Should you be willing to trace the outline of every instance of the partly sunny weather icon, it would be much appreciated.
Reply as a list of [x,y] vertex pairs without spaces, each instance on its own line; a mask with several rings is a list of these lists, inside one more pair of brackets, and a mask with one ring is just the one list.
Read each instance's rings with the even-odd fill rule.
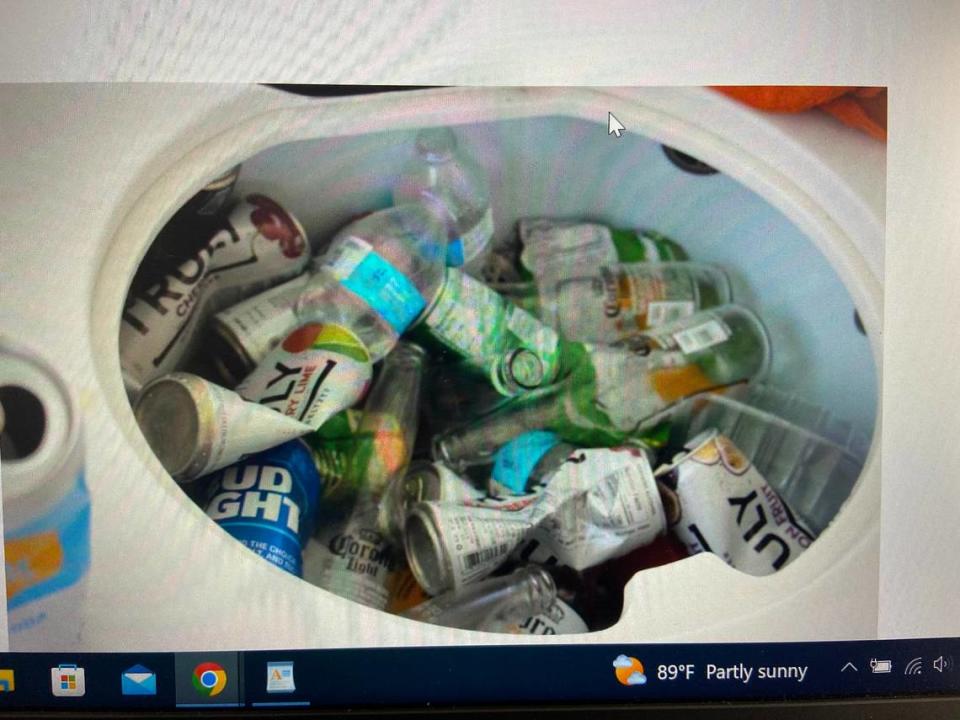
[[622,684],[628,686],[646,684],[647,680],[643,665],[638,659],[621,654],[612,663],[618,681]]

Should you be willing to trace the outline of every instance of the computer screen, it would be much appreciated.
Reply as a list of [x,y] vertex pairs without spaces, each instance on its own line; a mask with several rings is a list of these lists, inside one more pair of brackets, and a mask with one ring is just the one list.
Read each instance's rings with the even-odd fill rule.
[[[903,184],[888,166],[898,127],[887,118],[898,88],[882,83],[455,83],[424,76],[420,83],[87,82],[0,84],[1,163],[0,442],[5,599],[0,636],[0,708],[138,712],[227,708],[269,712],[379,707],[414,708],[812,701],[955,695],[960,645],[938,618],[951,582],[908,590],[910,565],[921,575],[941,552],[919,548],[932,534],[911,504],[926,480],[905,470],[891,429],[917,416],[889,387],[902,370],[889,360],[903,327],[897,297],[925,286],[890,264],[904,249],[888,223],[888,188]],[[914,428],[931,436],[950,419],[932,414]],[[946,382],[949,363],[936,357],[926,383]]]

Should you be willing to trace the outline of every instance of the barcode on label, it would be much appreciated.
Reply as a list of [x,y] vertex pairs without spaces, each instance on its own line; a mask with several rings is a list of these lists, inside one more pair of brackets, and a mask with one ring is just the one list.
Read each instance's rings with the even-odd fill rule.
[[697,326],[672,334],[674,339],[685,354],[701,351],[725,341],[730,337],[730,330],[719,320],[712,319]]
[[647,325],[653,327],[684,318],[692,315],[695,309],[693,301],[655,301],[649,303],[647,307]]
[[509,550],[508,544],[502,544],[496,547],[491,547],[466,555],[464,563],[465,567],[468,571],[473,569],[479,565],[487,563],[497,558],[505,555]]

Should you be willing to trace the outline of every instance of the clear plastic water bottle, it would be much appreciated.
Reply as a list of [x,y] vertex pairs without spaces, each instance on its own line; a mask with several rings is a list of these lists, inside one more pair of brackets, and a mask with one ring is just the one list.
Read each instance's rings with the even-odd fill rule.
[[433,304],[444,282],[446,234],[438,218],[426,206],[406,204],[370,214],[343,228],[333,239],[326,253],[313,261],[315,273],[297,301],[297,315],[301,320],[331,322],[349,327],[363,341],[375,361],[384,357],[396,344],[400,335]]
[[398,204],[415,201],[429,205],[445,222],[448,242],[446,259],[449,266],[462,268],[469,274],[478,278],[491,248],[494,229],[490,200],[489,183],[482,169],[462,152],[458,152],[456,136],[448,127],[425,129],[419,132],[415,140],[416,155],[403,169],[394,189],[394,202]]

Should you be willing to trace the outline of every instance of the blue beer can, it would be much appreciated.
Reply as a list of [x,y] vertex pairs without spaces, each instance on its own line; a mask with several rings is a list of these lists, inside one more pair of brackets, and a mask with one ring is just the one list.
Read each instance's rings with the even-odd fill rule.
[[314,464],[311,452],[301,440],[294,440],[248,457],[209,476],[210,498],[205,512],[233,537],[268,561],[298,577],[302,577],[302,550],[312,533],[323,482]]

